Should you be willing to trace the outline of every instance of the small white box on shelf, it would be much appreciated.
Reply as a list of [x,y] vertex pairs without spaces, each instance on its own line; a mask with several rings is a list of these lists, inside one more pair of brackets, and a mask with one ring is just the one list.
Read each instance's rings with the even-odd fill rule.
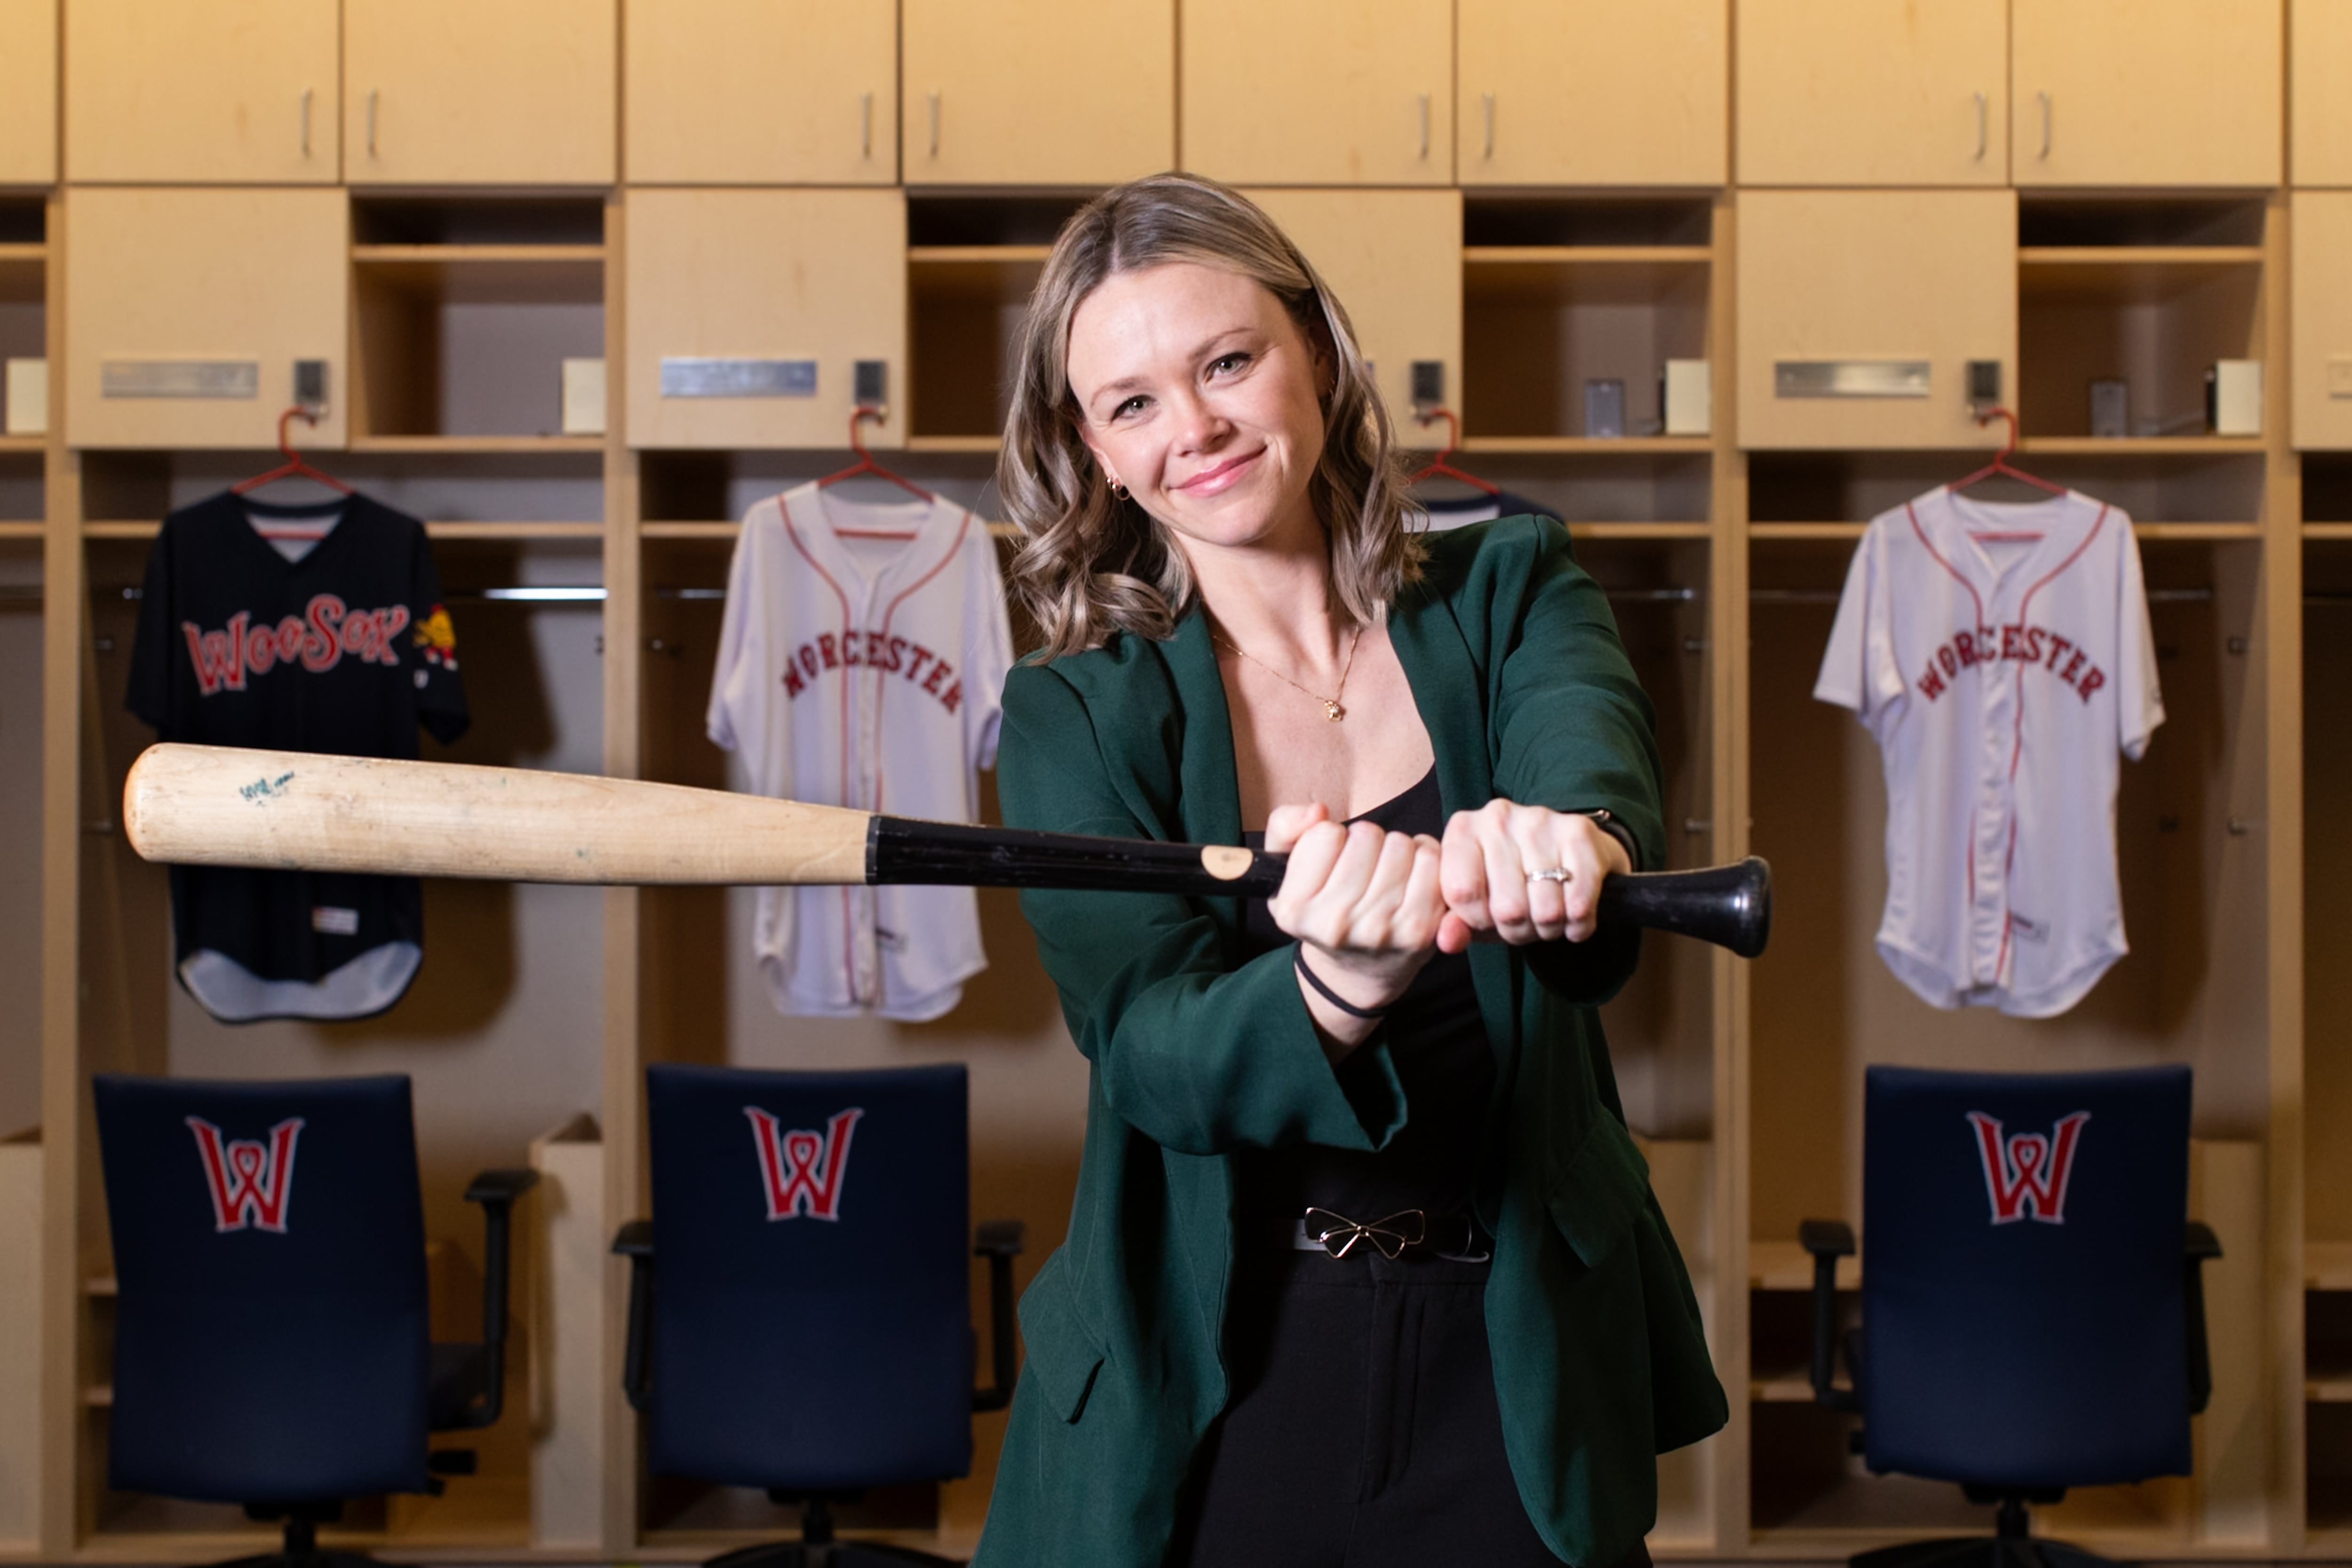
[[2209,415],[2213,434],[2225,436],[2251,436],[2262,434],[2263,414],[2262,361],[2247,360],[2218,361],[2209,372]]
[[1710,361],[1702,359],[1669,360],[1664,364],[1662,402],[1664,434],[1702,436],[1711,434],[1711,411],[1712,391]]
[[562,434],[568,435],[603,435],[606,429],[606,383],[605,362],[602,358],[569,358],[562,360]]
[[5,391],[0,391],[0,404],[5,404],[5,434],[15,436],[46,435],[48,430],[48,377],[46,359],[11,359],[5,361]]

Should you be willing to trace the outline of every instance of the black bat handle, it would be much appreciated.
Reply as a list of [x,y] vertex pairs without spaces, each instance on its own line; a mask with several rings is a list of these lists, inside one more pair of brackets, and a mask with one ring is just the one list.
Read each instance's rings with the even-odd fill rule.
[[[1287,857],[1239,848],[1055,833],[876,816],[869,824],[866,880],[869,883],[992,886],[1044,889],[1171,893],[1192,896],[1269,896],[1279,888]],[[1769,868],[1761,858],[1750,857],[1736,863],[1692,870],[1614,875],[1603,883],[1600,917],[1712,941],[1746,958],[1761,954],[1769,935],[1771,896]]]

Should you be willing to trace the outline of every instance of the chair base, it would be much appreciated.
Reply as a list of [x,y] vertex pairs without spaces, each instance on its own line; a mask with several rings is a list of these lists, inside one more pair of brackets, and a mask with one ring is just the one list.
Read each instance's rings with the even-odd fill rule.
[[1851,1568],[2117,1568],[2112,1561],[2063,1542],[2016,1536],[1984,1536],[1945,1539],[1897,1545],[1856,1554],[1848,1560]]
[[921,1564],[942,1568],[961,1568],[963,1561],[879,1542],[835,1541],[816,1543],[795,1542],[771,1543],[744,1548],[709,1560],[704,1568],[885,1568],[896,1564]]

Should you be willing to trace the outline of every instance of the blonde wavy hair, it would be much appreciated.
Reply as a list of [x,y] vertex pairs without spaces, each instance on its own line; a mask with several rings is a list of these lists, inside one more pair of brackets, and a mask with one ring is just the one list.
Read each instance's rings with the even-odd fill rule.
[[1082,417],[1066,371],[1071,322],[1080,304],[1108,277],[1168,263],[1194,262],[1253,278],[1275,294],[1307,339],[1333,354],[1337,384],[1325,401],[1325,443],[1308,496],[1329,541],[1330,576],[1339,607],[1351,624],[1375,623],[1401,589],[1421,575],[1422,542],[1404,527],[1405,488],[1390,420],[1344,309],[1297,247],[1262,210],[1240,193],[1196,175],[1161,174],[1114,188],[1086,204],[1060,231],[1016,338],[1014,388],[996,476],[1004,506],[1025,537],[1012,567],[1013,591],[1045,633],[1044,656],[1049,659],[1101,646],[1117,631],[1164,641],[1197,592],[1185,556],[1164,527],[1131,500],[1117,498],[1080,434]]

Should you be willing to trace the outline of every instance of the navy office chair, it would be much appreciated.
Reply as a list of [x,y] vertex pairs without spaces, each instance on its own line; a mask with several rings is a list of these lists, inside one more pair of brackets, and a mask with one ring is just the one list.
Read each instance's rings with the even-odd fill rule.
[[1960,1482],[1971,1501],[1998,1504],[1996,1536],[1895,1546],[1853,1557],[1859,1568],[2081,1568],[2105,1560],[2057,1542],[2028,1542],[2027,1504],[2058,1501],[2069,1487],[2126,1483],[2191,1470],[2189,1416],[2204,1409],[2210,1389],[2200,1265],[2221,1251],[2210,1229],[2186,1220],[2191,1075],[2187,1067],[2047,1075],[1951,1072],[1872,1066],[1866,1072],[1864,1201],[1867,1239],[1860,1327],[1844,1337],[1853,1387],[1833,1385],[1835,1259],[1855,1251],[1853,1231],[1841,1221],[1805,1221],[1801,1239],[1815,1260],[1812,1378],[1817,1403],[1864,1416],[1856,1444],[1870,1469]]
[[[766,1490],[774,1500],[803,1505],[802,1541],[748,1548],[714,1560],[731,1568],[948,1561],[897,1547],[835,1542],[831,1506],[872,1487],[958,1478],[971,1469],[972,1411],[1003,1408],[1014,1381],[1011,1261],[1024,1244],[1019,1221],[989,1224],[969,1243],[966,1073],[954,1065],[884,1071],[785,1072],[656,1065],[647,1071],[654,1221],[626,1225],[614,1246],[633,1263],[625,1390],[644,1416],[649,1464],[654,1472]],[[993,1387],[974,1392],[967,1259],[976,1253],[991,1260]]]
[[292,1568],[366,1560],[317,1550],[316,1526],[338,1519],[343,1499],[391,1492],[438,1492],[438,1473],[472,1473],[472,1451],[426,1452],[426,1432],[489,1427],[502,1411],[510,1208],[538,1178],[530,1169],[483,1172],[465,1194],[485,1212],[485,1318],[480,1343],[429,1344],[424,1231],[408,1079],[389,1077],[280,1082],[224,1082],[99,1075],[93,1085],[118,1286],[109,1477],[114,1489],[245,1505],[249,1518],[285,1521],[282,1552],[241,1561]]

